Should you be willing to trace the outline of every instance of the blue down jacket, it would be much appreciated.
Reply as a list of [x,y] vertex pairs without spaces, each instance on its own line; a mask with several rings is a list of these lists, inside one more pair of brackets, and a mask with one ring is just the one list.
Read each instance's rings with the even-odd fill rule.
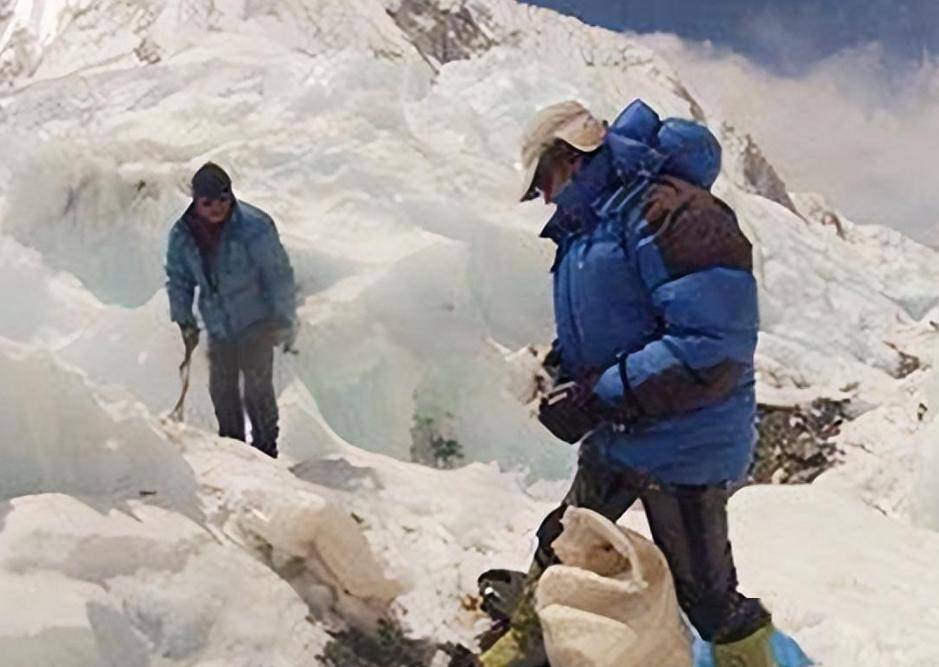
[[[624,400],[640,410],[643,417],[628,427],[605,425],[592,434],[612,465],[628,466],[674,484],[714,484],[737,480],[747,472],[755,440],[754,354],[758,329],[757,288],[752,273],[751,245],[740,231],[732,210],[707,192],[720,170],[720,145],[703,125],[679,119],[660,120],[652,109],[636,99],[611,126],[605,142],[557,198],[558,209],[541,234],[559,244],[554,272],[554,304],[562,373],[574,379],[600,373],[594,392],[610,405]],[[643,199],[660,175],[682,179],[697,196],[691,204],[679,206],[655,226],[643,217]]]
[[292,268],[273,221],[266,213],[244,202],[236,202],[230,218],[225,224],[217,247],[210,257],[204,259],[183,215],[172,227],[169,236],[165,268],[168,280],[166,284],[172,321],[182,324],[196,324],[192,309],[195,287],[199,288],[198,307],[210,339],[220,341],[234,341],[252,325],[268,320],[275,321],[282,327],[292,324],[295,317],[295,288]]

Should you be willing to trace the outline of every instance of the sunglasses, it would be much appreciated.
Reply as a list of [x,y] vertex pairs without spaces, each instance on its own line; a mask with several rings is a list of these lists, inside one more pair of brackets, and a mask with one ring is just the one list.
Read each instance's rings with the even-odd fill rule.
[[198,197],[196,200],[197,204],[202,207],[208,207],[217,201],[224,204],[232,202],[232,195],[229,193],[224,193],[216,197]]
[[541,186],[559,162],[566,162],[572,165],[584,155],[561,140],[556,140],[540,157],[530,188],[521,201],[529,201],[540,196],[541,192]]

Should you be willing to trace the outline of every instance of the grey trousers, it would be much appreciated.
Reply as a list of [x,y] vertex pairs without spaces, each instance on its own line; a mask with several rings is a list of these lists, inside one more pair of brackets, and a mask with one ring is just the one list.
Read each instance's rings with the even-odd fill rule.
[[[209,341],[209,389],[219,427],[219,436],[246,441],[244,414],[246,411],[251,424],[252,446],[272,457],[277,458],[278,421],[279,417],[273,381],[273,346],[270,332],[264,329],[247,334],[235,342]],[[240,384],[242,377],[244,386],[243,397]]]

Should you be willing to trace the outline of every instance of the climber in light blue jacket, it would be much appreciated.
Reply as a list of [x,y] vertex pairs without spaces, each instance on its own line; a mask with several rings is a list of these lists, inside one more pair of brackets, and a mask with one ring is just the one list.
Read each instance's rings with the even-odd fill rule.
[[[207,162],[192,178],[192,203],[170,230],[165,268],[171,320],[179,325],[188,356],[199,341],[199,327],[193,312],[193,302],[198,291],[198,309],[209,338],[210,391],[222,436],[245,440],[244,410],[251,421],[253,446],[276,458],[277,454],[278,414],[273,385],[273,347],[282,344],[286,352],[292,349],[296,335],[296,303],[293,271],[272,219],[261,210],[234,198],[229,176],[220,166]],[[239,378],[244,377],[244,397],[239,390]]]

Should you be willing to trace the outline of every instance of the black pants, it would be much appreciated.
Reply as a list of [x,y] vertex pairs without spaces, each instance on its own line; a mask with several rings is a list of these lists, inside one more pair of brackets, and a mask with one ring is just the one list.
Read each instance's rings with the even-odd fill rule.
[[637,499],[642,499],[654,541],[664,554],[673,576],[679,604],[704,640],[722,643],[740,640],[769,622],[770,616],[758,600],[744,597],[737,591],[738,581],[728,537],[727,506],[730,491],[724,486],[697,486],[663,485],[648,477],[627,469],[613,470],[598,454],[588,438],[581,446],[577,471],[571,488],[561,505],[546,518],[539,529],[536,562],[540,570],[558,562],[550,544],[562,533],[561,518],[569,505],[594,510],[615,522]]
[[[244,414],[246,410],[250,421],[253,446],[272,457],[277,458],[278,410],[273,383],[273,347],[271,337],[267,332],[248,333],[236,342],[210,341],[209,350],[210,369],[209,388],[219,427],[219,436],[246,441]],[[244,396],[243,401],[240,386],[240,377],[244,379]]]

